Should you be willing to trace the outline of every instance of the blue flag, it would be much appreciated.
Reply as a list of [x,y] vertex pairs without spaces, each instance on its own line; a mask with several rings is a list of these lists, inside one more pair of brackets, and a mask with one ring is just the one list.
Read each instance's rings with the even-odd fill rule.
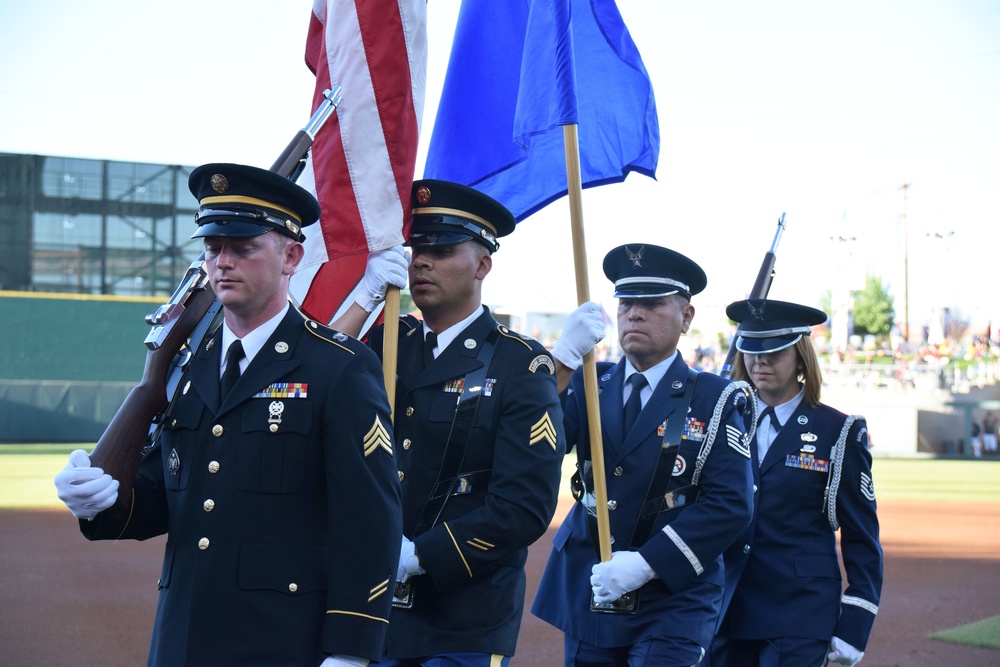
[[639,54],[613,0],[463,0],[439,108],[430,143],[424,176],[470,185],[503,203],[519,221],[568,193],[562,125],[577,124],[583,188],[622,181],[630,170],[654,177],[659,151],[659,127],[651,83]]

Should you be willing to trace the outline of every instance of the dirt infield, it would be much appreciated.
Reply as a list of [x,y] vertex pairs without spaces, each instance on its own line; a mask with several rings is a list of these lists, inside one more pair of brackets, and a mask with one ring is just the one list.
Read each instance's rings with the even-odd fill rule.
[[[143,542],[89,543],[79,534],[75,521],[67,511],[26,511],[0,510],[0,664],[7,666],[131,667],[144,664],[151,630],[164,538]],[[886,560],[886,574],[879,614],[863,665],[867,667],[986,667],[1000,664],[1000,651],[971,648],[926,639],[928,633],[1000,614],[1000,503],[969,504],[881,501],[879,507]],[[550,667],[561,665],[562,635],[527,613],[513,667]],[[530,550],[528,597],[530,601],[550,547],[551,531]]]

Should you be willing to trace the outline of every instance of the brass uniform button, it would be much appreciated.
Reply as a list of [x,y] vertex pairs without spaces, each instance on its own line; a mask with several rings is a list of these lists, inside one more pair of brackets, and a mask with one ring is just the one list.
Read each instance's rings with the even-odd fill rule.
[[292,582],[294,583],[290,583],[288,587],[289,591],[293,593],[297,592],[298,588],[296,583]]
[[208,538],[202,537],[198,542],[198,548],[203,551],[208,549],[210,545],[210,542]]
[[211,512],[215,507],[215,501],[211,499],[206,499],[203,504],[204,510],[207,512]]
[[217,424],[212,427],[212,434],[216,437],[221,437],[224,431],[222,425]]
[[220,466],[219,462],[215,461],[211,461],[208,465],[208,470],[211,474],[215,474],[220,470]]
[[411,406],[406,408],[405,415],[408,417],[412,416],[414,412],[414,408]]
[[622,466],[618,466],[614,468],[613,473],[614,476],[618,477],[622,476],[623,472]]
[[743,548],[743,553],[745,554],[749,554],[751,550],[751,548],[749,544],[745,544]]
[[270,432],[275,433],[278,431],[278,425],[276,424],[271,424],[269,427]]
[[615,500],[609,500],[608,503],[608,509],[611,510],[615,510],[617,507],[617,501]]
[[398,475],[399,481],[403,481],[405,478],[405,473],[402,471],[398,471]]
[[409,450],[411,446],[411,440],[407,438],[406,440],[405,438],[402,444],[404,450]]

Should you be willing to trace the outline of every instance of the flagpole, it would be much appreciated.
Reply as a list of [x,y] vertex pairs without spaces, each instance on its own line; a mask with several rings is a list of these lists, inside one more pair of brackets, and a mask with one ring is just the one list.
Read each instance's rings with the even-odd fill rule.
[[400,288],[393,286],[389,286],[385,297],[383,313],[383,354],[382,361],[384,382],[390,409],[390,415],[394,417],[394,404],[396,385],[396,374],[398,363],[398,342],[400,307]]
[[[590,453],[592,465],[600,557],[602,563],[611,560],[611,548],[607,493],[595,358],[593,348],[583,358],[583,373],[590,441]],[[582,205],[582,180],[581,176],[577,124],[563,125],[566,158],[568,197],[570,207],[572,238],[574,257],[577,297],[580,306],[590,300],[586,248],[584,235]]]

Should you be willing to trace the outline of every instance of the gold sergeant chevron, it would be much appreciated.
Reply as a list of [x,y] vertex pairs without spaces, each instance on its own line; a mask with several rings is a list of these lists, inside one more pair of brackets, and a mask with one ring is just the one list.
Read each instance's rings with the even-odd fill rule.
[[365,458],[380,447],[384,449],[391,455],[393,454],[390,435],[379,419],[378,415],[376,415],[375,422],[369,431],[365,436],[363,444]]
[[557,437],[556,430],[548,412],[546,411],[542,418],[532,426],[529,441],[529,447],[543,440],[547,441],[551,447],[555,450]]

